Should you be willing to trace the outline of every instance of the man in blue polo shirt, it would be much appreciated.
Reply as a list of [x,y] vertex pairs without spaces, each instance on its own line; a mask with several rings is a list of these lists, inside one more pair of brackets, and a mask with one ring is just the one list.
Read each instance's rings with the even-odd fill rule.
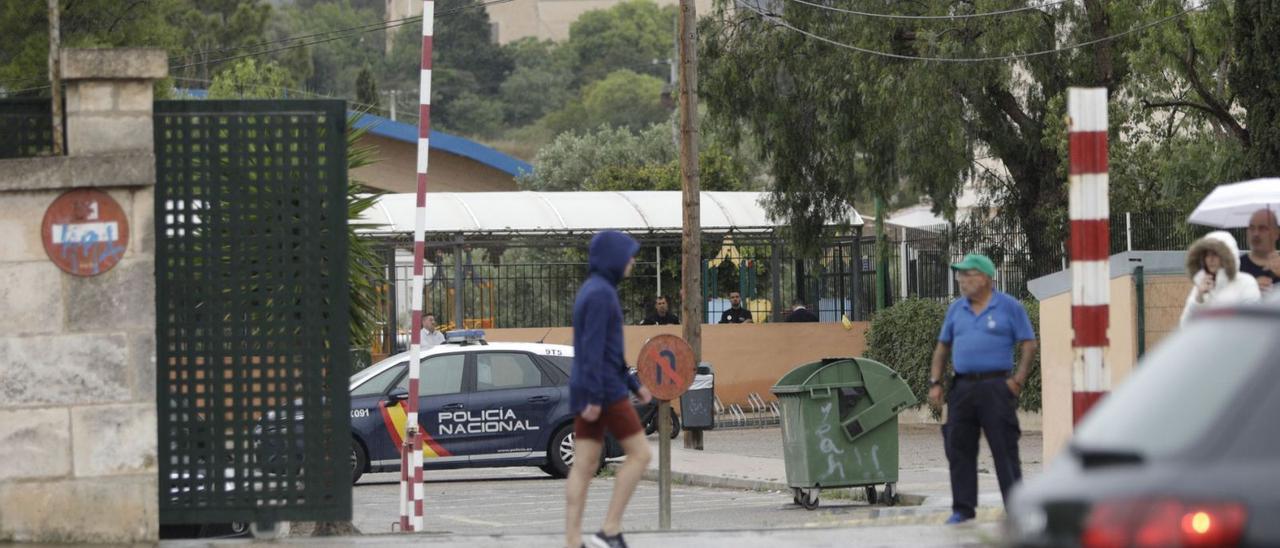
[[[953,500],[953,513],[946,523],[960,523],[974,518],[978,498],[977,469],[979,434],[984,431],[993,456],[1000,489],[1006,501],[1012,486],[1022,478],[1018,449],[1020,429],[1016,414],[1018,398],[1026,381],[1037,344],[1027,313],[1018,300],[993,288],[995,270],[992,261],[983,255],[969,254],[960,262],[951,265],[963,297],[952,303],[947,312],[932,359],[929,396],[932,405],[940,407],[943,395],[942,377],[949,355],[953,361],[955,374],[947,399],[947,418],[942,430],[949,465]],[[1014,347],[1020,343],[1022,349],[1015,372]]]

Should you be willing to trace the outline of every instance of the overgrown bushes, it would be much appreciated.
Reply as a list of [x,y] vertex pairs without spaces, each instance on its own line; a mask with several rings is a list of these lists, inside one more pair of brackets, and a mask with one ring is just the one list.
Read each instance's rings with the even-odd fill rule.
[[[867,357],[882,362],[899,372],[916,395],[921,405],[927,403],[931,357],[947,308],[947,304],[921,299],[907,299],[875,314],[872,319],[870,329],[867,334]],[[1039,411],[1041,407],[1041,390],[1040,357],[1038,352],[1031,365],[1031,372],[1020,399],[1020,408],[1027,411]],[[1039,340],[1039,307],[1037,301],[1024,301],[1023,305],[1026,309]]]

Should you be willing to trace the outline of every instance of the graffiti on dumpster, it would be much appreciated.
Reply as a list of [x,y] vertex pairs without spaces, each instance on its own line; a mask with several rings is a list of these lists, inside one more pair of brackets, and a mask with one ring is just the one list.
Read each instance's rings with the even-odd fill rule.
[[819,440],[819,449],[827,458],[828,467],[827,471],[823,474],[823,478],[830,477],[831,474],[838,471],[841,479],[845,479],[845,470],[843,464],[836,456],[844,454],[842,450],[838,447],[830,437],[829,434],[832,428],[830,418],[833,404],[829,402],[821,408],[823,415],[822,425],[816,430]]

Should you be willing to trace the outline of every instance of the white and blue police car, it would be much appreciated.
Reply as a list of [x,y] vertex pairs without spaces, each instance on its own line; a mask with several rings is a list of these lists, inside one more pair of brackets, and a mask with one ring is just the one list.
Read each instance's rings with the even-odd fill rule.
[[[550,344],[485,342],[483,330],[465,330],[446,333],[446,342],[420,354],[419,421],[423,438],[424,469],[445,469],[479,467],[536,466],[554,477],[565,477],[573,461],[573,416],[569,410],[568,384],[573,352],[572,346]],[[409,378],[409,352],[388,357],[350,377],[351,461],[353,483],[366,473],[400,471],[400,449],[406,418]],[[618,443],[608,440],[605,458],[622,455]]]

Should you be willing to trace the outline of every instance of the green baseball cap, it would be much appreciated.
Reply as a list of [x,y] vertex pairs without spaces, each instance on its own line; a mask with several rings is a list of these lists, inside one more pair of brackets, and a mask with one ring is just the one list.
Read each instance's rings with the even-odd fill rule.
[[951,269],[959,271],[970,270],[976,270],[981,272],[992,278],[996,277],[994,264],[989,258],[984,255],[978,254],[967,254],[962,261],[952,264]]

